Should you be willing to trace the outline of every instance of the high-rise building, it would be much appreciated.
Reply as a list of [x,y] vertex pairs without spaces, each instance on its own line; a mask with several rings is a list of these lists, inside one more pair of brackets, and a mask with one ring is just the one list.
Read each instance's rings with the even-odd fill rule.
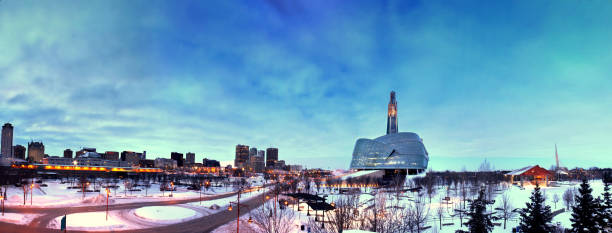
[[20,159],[25,160],[26,148],[24,146],[20,145],[17,145],[13,147],[13,157],[16,158]]
[[1,143],[0,147],[0,152],[4,158],[12,158],[13,156],[13,126],[9,123],[5,123],[2,128]]
[[63,157],[66,158],[72,158],[73,156],[73,151],[70,149],[65,149],[63,153]]
[[236,151],[234,165],[237,168],[245,168],[247,165],[248,167],[249,153],[249,146],[245,145],[240,145],[240,144],[236,146]]
[[278,160],[278,148],[267,148],[266,151],[266,168],[271,169],[273,169],[274,165]]
[[44,157],[44,144],[41,142],[35,142],[31,141],[33,142],[28,143],[28,150],[27,152],[29,161],[35,163],[42,163],[42,161]]
[[397,102],[395,96],[395,92],[391,90],[390,96],[390,100],[388,106],[387,130],[387,134],[398,133],[397,109]]
[[250,157],[250,167],[249,171],[259,173],[261,173],[265,171],[265,156],[255,155]]
[[181,153],[175,152],[171,152],[171,159],[176,161],[178,167],[183,167],[184,163],[184,161],[183,154]]
[[187,153],[186,154],[186,161],[184,161],[188,164],[194,164],[195,162],[195,153],[189,152]]
[[258,150],[258,156],[263,157],[264,157],[264,161],[265,159],[265,151],[263,150]]

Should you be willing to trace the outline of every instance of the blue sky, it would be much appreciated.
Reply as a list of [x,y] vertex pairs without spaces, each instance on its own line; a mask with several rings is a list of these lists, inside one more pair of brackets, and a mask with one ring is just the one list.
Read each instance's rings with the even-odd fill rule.
[[385,133],[388,95],[391,90],[397,91],[399,130],[419,133],[430,153],[430,167],[434,169],[475,169],[485,157],[498,168],[516,168],[536,163],[548,168],[554,161],[554,143],[558,144],[562,165],[611,167],[612,161],[612,26],[612,2],[606,1],[271,1],[27,1],[5,0],[0,2],[0,120],[15,124],[15,144],[24,144],[31,139],[43,141],[49,155],[60,155],[64,148],[95,147],[102,151],[147,150],[149,157],[168,157],[171,151],[195,152],[197,161],[205,157],[226,161],[233,159],[235,145],[240,143],[263,148],[271,146],[279,147],[279,157],[290,163],[302,163],[308,167],[347,168],[356,139],[377,137]]

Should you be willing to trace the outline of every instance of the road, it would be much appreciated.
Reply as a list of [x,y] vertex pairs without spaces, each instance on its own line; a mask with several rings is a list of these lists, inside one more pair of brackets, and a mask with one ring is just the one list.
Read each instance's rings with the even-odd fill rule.
[[[90,206],[59,208],[38,208],[12,207],[6,208],[6,212],[23,213],[33,213],[42,215],[32,220],[29,225],[19,225],[10,223],[0,222],[0,229],[4,232],[26,233],[35,232],[60,232],[59,230],[46,228],[47,225],[54,219],[67,213],[69,214],[74,213],[104,211],[107,209],[105,204],[100,206]],[[115,232],[145,232],[166,233],[175,232],[179,233],[196,232],[209,232],[230,221],[236,219],[236,211],[221,211],[216,213],[208,215],[188,221],[164,226],[136,230],[114,231]],[[188,199],[161,201],[153,202],[131,203],[110,205],[109,210],[116,210],[135,209],[148,206],[174,205],[200,201],[200,197]],[[241,202],[253,209],[263,204],[263,196],[265,192],[247,201]],[[203,201],[217,199],[235,195],[236,191],[231,193],[205,197],[201,197]],[[241,215],[246,214],[248,211],[243,211]],[[71,230],[70,232],[85,232],[83,231],[75,231]]]

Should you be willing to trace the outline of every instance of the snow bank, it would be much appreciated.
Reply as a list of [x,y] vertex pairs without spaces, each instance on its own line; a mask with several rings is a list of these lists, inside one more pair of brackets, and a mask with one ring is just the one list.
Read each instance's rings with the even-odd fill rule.
[[9,213],[4,213],[4,217],[0,215],[0,221],[5,222],[14,223],[12,224],[26,225],[30,223],[33,219],[41,215],[39,214],[29,214]]
[[139,208],[134,211],[134,214],[138,217],[151,221],[162,221],[165,223],[176,222],[180,222],[199,217],[204,216],[192,209],[176,206],[150,206],[146,207]]
[[[118,216],[116,211],[110,211],[109,214],[108,220],[106,220],[106,212],[90,212],[70,214],[66,216],[67,230],[102,231],[124,230],[137,229],[141,226],[132,225],[125,221],[119,216]],[[51,221],[47,227],[54,229],[59,229],[60,227],[61,220],[63,216],[61,216]]]

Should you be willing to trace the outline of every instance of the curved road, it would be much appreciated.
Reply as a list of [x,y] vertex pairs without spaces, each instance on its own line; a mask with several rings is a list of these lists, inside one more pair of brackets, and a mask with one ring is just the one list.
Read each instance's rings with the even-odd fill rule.
[[[0,229],[4,232],[14,232],[18,233],[35,232],[61,232],[57,229],[45,228],[52,220],[67,213],[69,214],[74,213],[104,211],[107,209],[105,204],[100,206],[63,207],[61,208],[40,208],[10,207],[6,208],[6,212],[43,214],[41,216],[34,218],[29,225],[20,225],[4,222],[0,222]],[[113,232],[153,232],[157,233],[186,232],[209,232],[230,221],[236,219],[236,211],[220,211],[220,212],[208,215],[185,222],[150,228],[142,229],[118,231]],[[188,199],[151,202],[131,203],[109,205],[109,211],[114,210],[119,210],[134,209],[149,206],[172,205],[182,204],[199,201],[200,197]],[[251,199],[241,203],[247,205],[252,209],[263,204],[263,195],[267,193],[262,193]],[[202,201],[218,199],[234,195],[237,192],[233,192],[214,196],[202,197]],[[69,232],[86,232],[80,231],[70,230]],[[247,214],[247,211],[243,211],[241,215]]]

